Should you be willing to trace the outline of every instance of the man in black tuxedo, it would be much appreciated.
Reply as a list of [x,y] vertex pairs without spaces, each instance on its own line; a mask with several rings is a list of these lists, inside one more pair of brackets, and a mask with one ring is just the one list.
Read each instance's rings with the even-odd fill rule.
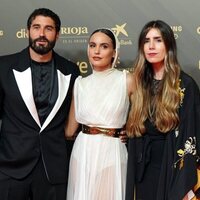
[[59,17],[51,10],[44,8],[40,8],[33,11],[27,21],[27,25],[29,40],[29,47],[16,54],[3,56],[0,57],[0,113],[2,121],[2,125],[0,135],[0,200],[66,200],[66,190],[68,166],[68,160],[66,143],[64,133],[65,122],[68,115],[72,94],[72,90],[74,82],[79,73],[78,66],[54,52],[53,48],[58,38],[61,24]]

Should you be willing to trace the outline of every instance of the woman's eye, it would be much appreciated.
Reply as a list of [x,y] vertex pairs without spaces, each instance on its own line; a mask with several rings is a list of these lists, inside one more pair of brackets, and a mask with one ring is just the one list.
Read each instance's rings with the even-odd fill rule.
[[103,49],[107,49],[109,47],[106,45],[102,45],[102,46]]
[[162,42],[162,39],[157,39],[157,42]]
[[90,44],[89,46],[90,48],[94,48],[96,46],[94,44]]

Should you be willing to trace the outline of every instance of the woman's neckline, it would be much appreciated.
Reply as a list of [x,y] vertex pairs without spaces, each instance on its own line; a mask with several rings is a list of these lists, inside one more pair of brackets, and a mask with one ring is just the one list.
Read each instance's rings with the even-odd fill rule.
[[115,69],[113,68],[108,68],[108,69],[101,71],[97,71],[93,69],[93,74],[97,76],[102,76],[111,74]]

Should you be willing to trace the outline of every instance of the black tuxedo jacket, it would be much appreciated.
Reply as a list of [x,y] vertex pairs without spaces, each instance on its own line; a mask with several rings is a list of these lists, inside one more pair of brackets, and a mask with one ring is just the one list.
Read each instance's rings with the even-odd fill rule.
[[39,119],[33,97],[29,50],[27,48],[20,52],[15,54],[0,57],[0,113],[2,121],[0,136],[0,171],[10,176],[18,179],[23,178],[29,174],[36,164],[41,155],[45,167],[46,173],[50,182],[55,183],[62,183],[67,181],[68,160],[67,151],[64,133],[64,127],[66,119],[68,115],[71,100],[73,84],[76,78],[79,74],[78,66],[53,52],[53,54],[57,71],[58,85],[58,96],[55,104],[53,108],[43,124],[41,126]]

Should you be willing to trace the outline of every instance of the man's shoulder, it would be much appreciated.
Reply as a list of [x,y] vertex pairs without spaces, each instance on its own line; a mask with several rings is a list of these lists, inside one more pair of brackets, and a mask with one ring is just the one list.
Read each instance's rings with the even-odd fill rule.
[[16,53],[3,55],[0,56],[0,61],[9,60],[12,58],[16,57],[19,53],[19,52]]
[[26,51],[27,53],[27,49],[27,48],[20,51],[14,53],[3,55],[0,56],[0,62],[13,62],[17,59],[19,59],[19,56],[25,54]]

